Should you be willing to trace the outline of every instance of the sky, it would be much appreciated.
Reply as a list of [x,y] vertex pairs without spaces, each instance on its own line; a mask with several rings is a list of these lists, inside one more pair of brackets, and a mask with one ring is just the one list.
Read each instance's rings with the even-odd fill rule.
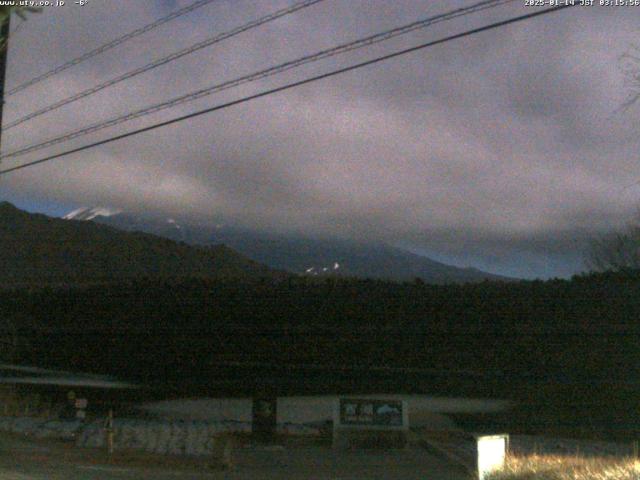
[[[207,222],[223,220],[243,228],[314,237],[382,241],[459,266],[471,266],[495,273],[527,278],[565,277],[584,270],[584,251],[590,240],[631,220],[640,203],[639,131],[640,103],[621,109],[631,92],[625,54],[637,54],[640,41],[640,7],[577,7],[447,43],[0,177],[0,197],[28,210],[60,215],[81,206],[102,206]],[[474,3],[469,0],[325,0],[320,3],[200,51],[3,132],[2,152],[8,152],[106,119],[351,40]],[[3,123],[10,121],[163,56],[292,4],[294,0],[219,0],[6,99]],[[7,89],[190,3],[182,0],[89,1],[85,6],[48,7],[23,23],[15,19],[9,50]],[[533,10],[522,0],[484,12],[444,22],[393,40],[273,76],[2,163],[5,168],[317,74]]]

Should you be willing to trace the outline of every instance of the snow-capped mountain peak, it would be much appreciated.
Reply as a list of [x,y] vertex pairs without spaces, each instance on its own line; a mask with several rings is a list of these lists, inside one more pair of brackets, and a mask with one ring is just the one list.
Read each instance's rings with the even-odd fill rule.
[[175,219],[171,218],[168,218],[165,222],[173,226],[177,229],[182,229],[182,226],[178,223],[177,223]]
[[121,210],[104,207],[81,207],[69,213],[62,218],[68,220],[76,220],[85,221],[92,220],[99,216],[105,217],[109,217],[118,214],[122,212]]

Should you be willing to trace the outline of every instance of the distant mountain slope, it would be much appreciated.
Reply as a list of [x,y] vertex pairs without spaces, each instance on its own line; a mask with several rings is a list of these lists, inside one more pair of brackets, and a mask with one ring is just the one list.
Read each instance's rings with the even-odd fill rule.
[[124,213],[113,213],[111,209],[96,208],[79,210],[82,218],[91,217],[93,221],[130,231],[143,231],[195,245],[202,245],[223,243],[254,260],[271,267],[299,274],[316,275],[337,275],[405,281],[420,278],[428,283],[456,283],[479,282],[486,280],[513,280],[471,268],[460,268],[444,264],[404,250],[380,243],[372,243],[337,240],[324,240],[271,234],[236,229],[222,225],[216,226],[195,225],[173,219],[152,218]]
[[274,275],[275,271],[248,259],[223,245],[207,247],[195,247],[146,233],[129,233],[92,222],[69,221],[25,212],[3,201],[0,205],[0,284],[61,282],[66,283],[77,283],[141,277],[165,278],[190,276],[208,278],[242,278]]
[[380,243],[353,242],[340,240],[320,240],[296,238],[237,235],[220,236],[216,238],[225,238],[225,242],[249,257],[276,268],[286,269],[293,272],[314,275],[324,275],[336,273],[363,278],[374,278],[404,281],[419,278],[428,283],[455,283],[478,282],[485,280],[508,280],[508,279],[477,270],[453,267],[404,250]]

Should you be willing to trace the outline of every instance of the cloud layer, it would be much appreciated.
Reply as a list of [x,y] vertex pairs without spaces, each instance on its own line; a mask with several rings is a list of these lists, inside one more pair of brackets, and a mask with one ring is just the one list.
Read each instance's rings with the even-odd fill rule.
[[[203,220],[219,218],[247,227],[311,235],[377,239],[406,246],[458,264],[471,264],[497,272],[530,276],[566,275],[580,268],[581,252],[588,237],[624,222],[638,206],[640,186],[625,187],[640,179],[639,107],[618,111],[628,93],[619,57],[640,41],[640,7],[575,7],[566,11],[463,39],[76,155],[0,178],[0,187],[7,197],[31,195],[51,202],[164,212]],[[463,1],[326,0],[322,3],[114,87],[3,134],[4,152],[104,119],[349,40],[473,2]],[[285,1],[221,0],[8,99],[5,111],[6,122],[188,45],[289,4]],[[88,6],[51,8],[26,23],[12,39],[8,78],[9,87],[184,5],[186,1],[110,2],[94,0]],[[47,151],[54,152],[222,102],[323,71],[528,11],[517,2],[486,13],[458,19],[397,39],[162,112]],[[40,158],[41,154],[30,154],[18,161]]]

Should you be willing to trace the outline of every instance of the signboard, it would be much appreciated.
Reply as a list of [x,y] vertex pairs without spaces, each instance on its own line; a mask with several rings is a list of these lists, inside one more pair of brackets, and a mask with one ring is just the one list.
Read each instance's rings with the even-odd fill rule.
[[373,398],[341,398],[336,401],[334,409],[333,438],[333,448],[340,448],[356,446],[364,447],[373,446],[377,447],[382,446],[392,448],[404,448],[408,443],[408,432],[409,426],[407,405],[405,401],[395,399]]
[[392,400],[351,399],[350,399],[340,399],[340,413],[339,411],[340,424],[344,426],[383,427],[402,427],[404,422],[403,417],[404,410],[402,401]]

